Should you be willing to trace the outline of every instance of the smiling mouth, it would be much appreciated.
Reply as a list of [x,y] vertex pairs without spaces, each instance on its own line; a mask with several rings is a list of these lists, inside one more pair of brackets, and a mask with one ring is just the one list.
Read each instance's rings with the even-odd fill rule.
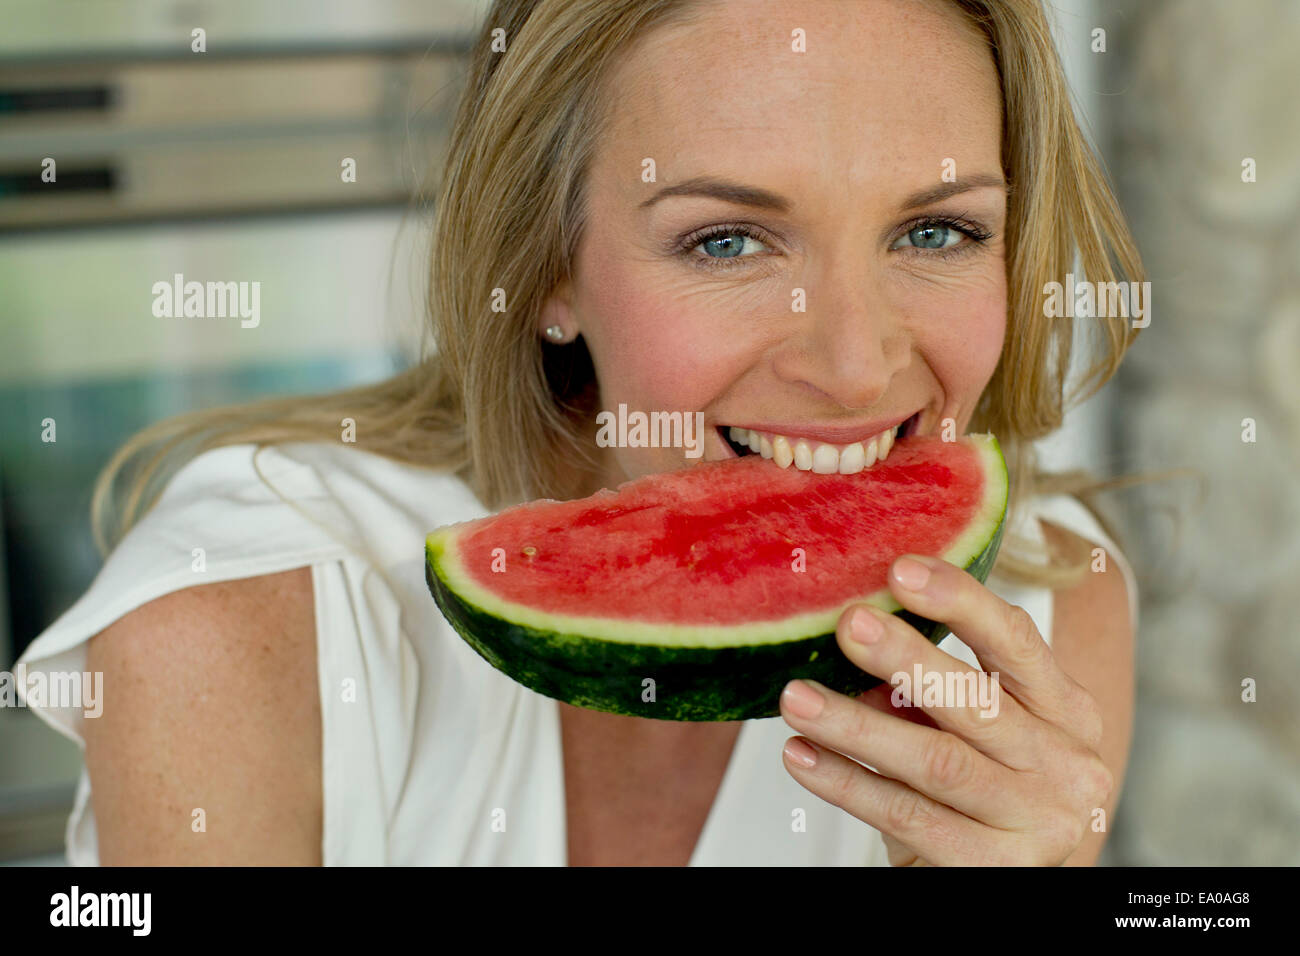
[[756,455],[773,460],[778,466],[823,474],[856,474],[887,458],[896,440],[914,433],[922,413],[918,412],[900,425],[860,441],[846,444],[829,444],[821,441],[732,426],[717,426],[718,432],[728,449],[737,457]]

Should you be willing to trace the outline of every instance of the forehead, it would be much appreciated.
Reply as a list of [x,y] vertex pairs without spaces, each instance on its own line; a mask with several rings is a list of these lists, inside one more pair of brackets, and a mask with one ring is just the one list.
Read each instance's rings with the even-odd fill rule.
[[[652,31],[635,44],[610,77],[611,113],[599,150],[598,163],[626,172],[627,188],[637,191],[641,160],[654,158],[662,180],[676,180],[707,170],[752,180],[766,173],[781,178],[786,192],[799,196],[801,177],[816,177],[823,185],[872,189],[905,176],[909,184],[937,182],[943,158],[975,163],[993,172],[1000,168],[1001,96],[996,68],[983,36],[947,0],[707,0],[691,20]],[[792,50],[797,28],[806,34],[806,52]]]

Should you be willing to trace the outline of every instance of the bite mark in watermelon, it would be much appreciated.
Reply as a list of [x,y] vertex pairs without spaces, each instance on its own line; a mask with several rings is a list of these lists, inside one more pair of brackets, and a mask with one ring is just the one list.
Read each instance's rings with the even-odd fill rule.
[[[864,602],[901,617],[936,644],[948,634],[947,626],[904,611],[887,588],[886,575],[892,560],[904,553],[938,556],[985,581],[1000,547],[1007,502],[1007,471],[999,446],[993,435],[967,435],[955,443],[924,435],[899,439],[887,460],[854,475],[826,475],[780,467],[755,455],[646,477],[574,502],[536,501],[432,532],[426,542],[426,580],[447,621],[484,659],[520,683],[547,696],[589,708],[658,719],[713,721],[777,716],[780,691],[789,680],[805,676],[845,694],[858,694],[881,682],[849,662],[835,641],[835,624],[846,606]],[[643,699],[648,679],[653,679],[654,700]]]

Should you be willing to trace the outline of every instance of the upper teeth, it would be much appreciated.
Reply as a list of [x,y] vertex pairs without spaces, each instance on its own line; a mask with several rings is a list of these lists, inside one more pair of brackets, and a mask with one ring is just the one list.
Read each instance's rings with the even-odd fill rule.
[[780,466],[787,469],[792,463],[800,470],[824,474],[855,474],[886,458],[893,445],[895,430],[889,429],[865,441],[842,445],[835,445],[731,426],[729,434],[732,441],[775,461]]

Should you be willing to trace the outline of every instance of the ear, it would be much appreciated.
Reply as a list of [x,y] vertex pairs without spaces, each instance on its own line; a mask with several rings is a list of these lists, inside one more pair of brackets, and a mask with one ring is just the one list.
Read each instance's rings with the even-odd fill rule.
[[552,326],[559,326],[564,332],[564,341],[572,341],[579,332],[572,307],[572,286],[569,279],[565,278],[556,285],[539,310],[536,333],[545,338],[545,330]]

